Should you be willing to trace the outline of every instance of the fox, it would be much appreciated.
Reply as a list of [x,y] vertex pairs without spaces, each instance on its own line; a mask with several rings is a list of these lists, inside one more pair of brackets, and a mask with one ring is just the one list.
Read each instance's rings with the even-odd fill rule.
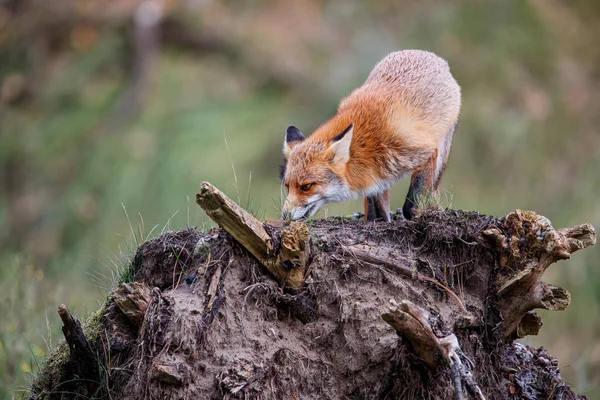
[[382,220],[390,222],[389,189],[401,179],[411,177],[410,186],[401,212],[407,220],[416,216],[419,197],[425,194],[436,194],[446,167],[461,107],[461,88],[451,73],[447,62],[432,52],[421,50],[403,50],[390,53],[375,66],[364,83],[340,101],[336,114],[307,137],[296,127],[291,124],[286,131],[283,146],[283,161],[280,177],[288,193],[283,206],[283,217],[295,220],[311,217],[327,203],[343,202],[364,196],[365,220]]

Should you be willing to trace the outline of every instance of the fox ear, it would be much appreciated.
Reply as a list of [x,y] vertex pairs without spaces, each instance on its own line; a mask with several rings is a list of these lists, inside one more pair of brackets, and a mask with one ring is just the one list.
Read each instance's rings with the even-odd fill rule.
[[289,126],[287,129],[283,147],[283,153],[286,159],[288,157],[289,153],[292,147],[297,144],[306,139],[306,138],[297,127],[293,126]]
[[350,147],[353,135],[353,130],[354,124],[350,124],[345,130],[333,138],[331,146],[329,148],[333,154],[331,161],[332,164],[344,164],[348,162],[350,158]]

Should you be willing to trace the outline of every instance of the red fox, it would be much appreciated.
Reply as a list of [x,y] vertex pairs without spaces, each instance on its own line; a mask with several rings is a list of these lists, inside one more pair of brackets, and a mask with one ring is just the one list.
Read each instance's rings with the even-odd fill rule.
[[361,196],[365,197],[365,220],[391,220],[388,193],[389,188],[402,178],[411,176],[411,183],[403,208],[403,215],[409,220],[416,214],[416,204],[420,194],[436,192],[446,165],[461,106],[461,89],[450,72],[447,62],[431,52],[416,50],[392,52],[376,65],[362,86],[356,89],[339,104],[338,112],[307,138],[294,126],[288,126],[283,147],[284,161],[280,178],[289,192],[283,208],[283,214],[294,219],[313,216],[325,203],[347,201]]

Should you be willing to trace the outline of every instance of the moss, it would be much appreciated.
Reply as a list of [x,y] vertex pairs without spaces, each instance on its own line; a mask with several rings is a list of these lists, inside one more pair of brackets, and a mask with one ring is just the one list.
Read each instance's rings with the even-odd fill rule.
[[[44,362],[38,375],[35,377],[33,385],[34,391],[32,398],[39,399],[44,399],[58,388],[61,384],[65,382],[72,373],[72,367],[69,346],[63,338],[58,344],[50,353]],[[86,336],[94,348],[100,342],[104,329],[103,324],[105,315],[107,308],[113,301],[109,298],[105,304],[97,310],[89,315],[83,323],[83,329]]]
[[53,391],[61,382],[63,382],[68,370],[70,369],[70,355],[69,348],[66,342],[63,340],[52,350],[44,362],[38,375],[35,377],[33,387],[37,389],[34,398],[41,399],[46,398],[46,395]]
[[104,325],[103,323],[107,308],[111,301],[107,300],[102,307],[89,315],[88,316],[83,324],[83,329],[85,334],[88,339],[93,345],[98,342],[99,342],[104,331]]

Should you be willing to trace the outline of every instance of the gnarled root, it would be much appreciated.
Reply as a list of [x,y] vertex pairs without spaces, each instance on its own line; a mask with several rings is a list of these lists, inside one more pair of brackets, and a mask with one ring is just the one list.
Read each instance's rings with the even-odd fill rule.
[[531,211],[516,210],[482,233],[499,251],[499,263],[501,269],[496,279],[498,302],[503,319],[503,336],[516,338],[537,334],[542,324],[541,318],[531,311],[538,308],[556,311],[566,309],[571,301],[568,290],[541,282],[543,274],[550,265],[559,260],[569,259],[572,253],[594,244],[596,240],[596,231],[590,223],[563,229],[554,229],[548,219]]
[[[460,400],[465,399],[465,388],[479,400],[485,400],[483,393],[473,378],[469,367],[462,362],[461,358],[462,352],[457,338],[453,333],[441,338],[434,333],[429,321],[431,316],[429,312],[404,299],[398,306],[394,301],[389,312],[382,315],[383,319],[411,343],[414,352],[432,371],[444,364],[451,368],[455,389],[455,399]],[[467,359],[469,364],[473,363]]]

